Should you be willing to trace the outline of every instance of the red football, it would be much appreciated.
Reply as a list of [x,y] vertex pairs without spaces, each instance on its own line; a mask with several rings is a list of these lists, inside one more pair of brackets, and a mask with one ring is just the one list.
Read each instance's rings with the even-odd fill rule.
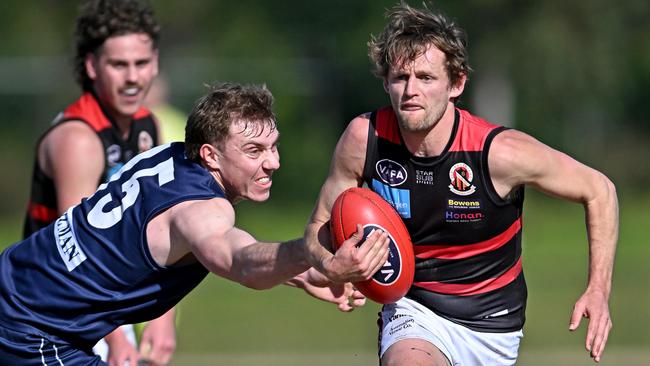
[[336,251],[343,242],[355,233],[357,224],[361,224],[364,230],[364,239],[374,229],[380,229],[389,234],[389,257],[383,267],[375,273],[370,280],[355,283],[355,287],[368,298],[382,304],[395,302],[406,294],[413,282],[414,274],[414,256],[412,243],[406,227],[398,214],[391,205],[376,193],[368,189],[354,187],[342,192],[336,200],[332,208],[330,226],[333,247]]

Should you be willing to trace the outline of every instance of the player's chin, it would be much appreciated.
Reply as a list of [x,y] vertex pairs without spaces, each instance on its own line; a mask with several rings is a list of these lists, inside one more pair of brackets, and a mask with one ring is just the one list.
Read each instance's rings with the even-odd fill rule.
[[264,189],[256,189],[251,192],[250,193],[247,198],[251,201],[256,202],[262,202],[267,201],[270,197],[270,185],[268,188]]

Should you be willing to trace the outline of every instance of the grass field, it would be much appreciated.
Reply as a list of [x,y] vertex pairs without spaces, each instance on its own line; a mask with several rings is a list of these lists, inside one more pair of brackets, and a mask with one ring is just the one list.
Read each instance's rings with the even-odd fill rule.
[[[255,365],[376,365],[376,314],[379,308],[374,302],[349,314],[339,313],[334,306],[316,301],[295,289],[283,287],[261,292],[252,291],[216,277],[211,276],[182,302],[178,350],[173,365],[179,366],[222,365],[244,366]],[[519,365],[593,365],[584,349],[585,322],[575,334],[567,331],[572,305],[585,287],[587,270],[587,247],[582,210],[580,206],[538,196],[529,191],[524,218],[524,266],[529,288],[529,302]],[[648,286],[650,275],[646,262],[650,256],[650,245],[644,231],[650,223],[650,197],[620,194],[621,228],[611,305],[614,327],[601,365],[650,365],[650,293]],[[285,239],[301,235],[311,207],[300,207],[278,211],[270,204],[238,206],[238,225],[251,231],[260,239],[271,240]],[[6,242],[15,239],[19,230],[10,221],[2,231]]]

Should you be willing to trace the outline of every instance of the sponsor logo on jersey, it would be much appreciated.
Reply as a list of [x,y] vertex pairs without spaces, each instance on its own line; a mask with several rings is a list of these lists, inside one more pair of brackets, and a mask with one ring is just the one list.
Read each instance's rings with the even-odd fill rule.
[[434,183],[434,178],[433,171],[419,170],[415,169],[416,180],[416,184],[431,185],[435,184]]
[[121,147],[118,145],[114,144],[109,146],[106,150],[106,155],[109,168],[114,166],[119,162],[121,155]]
[[485,214],[482,212],[468,212],[464,211],[460,212],[455,210],[446,210],[445,213],[445,222],[477,222],[482,220],[485,218]]
[[80,248],[75,236],[71,219],[73,208],[70,208],[66,213],[56,220],[54,227],[54,232],[58,251],[69,272],[73,270],[88,258],[85,254],[81,248]]
[[150,149],[154,146],[154,142],[152,136],[146,131],[141,131],[138,136],[138,152],[140,153],[146,151]]
[[402,218],[410,218],[411,216],[410,191],[408,190],[393,188],[373,179],[372,182],[372,190],[377,193],[395,208],[395,209]]
[[389,239],[389,254],[388,258],[384,264],[373,276],[374,281],[382,285],[391,285],[399,278],[401,271],[401,255],[394,239],[386,229],[378,225],[372,224],[366,224],[363,229],[364,230],[363,239],[367,238],[371,231],[378,230],[388,233]]
[[456,194],[461,196],[465,196],[470,195],[476,191],[476,187],[472,185],[473,177],[473,173],[470,167],[466,164],[461,162],[456,164],[452,166],[449,172],[449,176],[451,183],[448,187],[449,187],[450,191]]
[[475,222],[483,220],[485,218],[485,214],[481,209],[482,204],[480,200],[467,200],[447,199],[447,208],[444,213],[446,222]]
[[396,162],[389,159],[381,159],[376,164],[376,171],[381,180],[391,186],[397,186],[402,184],[406,181],[407,177],[407,172],[405,168],[400,164]]

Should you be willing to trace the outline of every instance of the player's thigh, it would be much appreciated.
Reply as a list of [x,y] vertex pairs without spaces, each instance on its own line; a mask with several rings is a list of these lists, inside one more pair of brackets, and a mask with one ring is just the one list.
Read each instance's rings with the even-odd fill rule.
[[431,343],[425,340],[413,338],[414,339],[404,339],[397,342],[390,346],[382,356],[381,361],[381,366],[450,366],[449,361],[439,349]]

